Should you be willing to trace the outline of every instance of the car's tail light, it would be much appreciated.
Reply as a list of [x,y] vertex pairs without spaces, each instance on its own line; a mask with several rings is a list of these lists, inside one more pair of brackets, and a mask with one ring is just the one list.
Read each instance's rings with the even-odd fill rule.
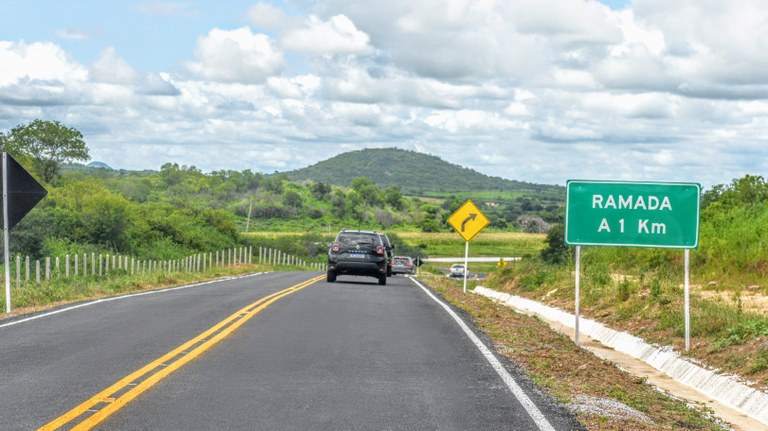
[[338,253],[340,250],[340,244],[338,243],[334,243],[331,248],[331,251],[334,253]]
[[380,246],[376,246],[376,254],[381,255],[382,255],[385,253],[385,249],[384,246],[378,245]]
[[411,263],[407,261],[405,262],[405,266],[411,266]]

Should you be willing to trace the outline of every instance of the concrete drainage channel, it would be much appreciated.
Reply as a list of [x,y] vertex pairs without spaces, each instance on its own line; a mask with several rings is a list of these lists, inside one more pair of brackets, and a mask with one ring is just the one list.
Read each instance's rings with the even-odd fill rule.
[[[719,417],[731,423],[735,429],[753,430],[758,429],[768,429],[768,394],[750,387],[737,377],[722,375],[693,363],[668,347],[655,347],[630,334],[613,330],[593,320],[580,318],[580,335],[590,337],[581,345],[604,359],[610,360],[629,372],[647,377],[649,382],[673,395],[691,402],[702,402]],[[549,323],[552,328],[573,338],[574,315],[532,300],[478,286],[473,293],[490,298],[523,313],[536,315]]]

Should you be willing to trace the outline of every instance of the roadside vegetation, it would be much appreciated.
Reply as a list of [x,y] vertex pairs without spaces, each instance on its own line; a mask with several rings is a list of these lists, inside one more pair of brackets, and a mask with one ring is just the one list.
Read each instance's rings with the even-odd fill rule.
[[[641,431],[676,430],[682,429],[697,430],[723,430],[721,425],[706,416],[706,405],[693,410],[683,402],[669,397],[648,384],[642,379],[623,372],[613,365],[578,347],[568,338],[551,330],[547,323],[515,312],[479,295],[463,294],[461,284],[443,277],[425,279],[427,284],[453,304],[467,313],[481,330],[491,338],[497,351],[525,370],[535,383],[546,390],[559,401],[575,410],[578,420],[590,431],[626,430]],[[615,400],[637,411],[633,414],[609,409],[596,409],[588,406],[601,405],[606,400]]]
[[44,281],[40,285],[12,288],[12,300],[14,307],[13,314],[23,314],[27,312],[42,310],[70,303],[138,292],[178,286],[202,281],[263,271],[288,270],[298,270],[296,267],[285,266],[278,268],[273,265],[240,263],[236,265],[224,265],[208,268],[204,271],[158,271],[130,274],[125,271],[116,271],[108,277],[75,277],[69,278],[59,277]]

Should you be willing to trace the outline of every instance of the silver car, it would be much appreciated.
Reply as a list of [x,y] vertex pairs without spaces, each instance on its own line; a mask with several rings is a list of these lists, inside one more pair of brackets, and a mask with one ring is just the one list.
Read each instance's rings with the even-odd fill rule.
[[394,256],[392,259],[392,274],[414,274],[415,266],[411,257],[405,256]]

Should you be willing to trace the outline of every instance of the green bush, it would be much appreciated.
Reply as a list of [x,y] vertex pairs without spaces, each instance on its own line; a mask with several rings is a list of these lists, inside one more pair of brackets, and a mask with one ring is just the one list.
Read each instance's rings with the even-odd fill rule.
[[626,302],[630,297],[630,282],[627,280],[623,280],[617,284],[617,300],[620,302]]
[[546,262],[554,264],[564,264],[568,262],[571,255],[571,248],[565,245],[564,238],[564,228],[562,224],[557,224],[552,226],[547,235],[546,242],[546,247],[541,252],[542,259]]

